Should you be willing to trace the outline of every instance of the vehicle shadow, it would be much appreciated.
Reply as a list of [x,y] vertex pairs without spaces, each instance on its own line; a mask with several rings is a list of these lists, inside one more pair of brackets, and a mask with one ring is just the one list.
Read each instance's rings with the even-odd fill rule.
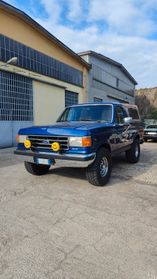
[[86,176],[85,172],[86,172],[85,168],[72,167],[68,167],[61,166],[54,168],[50,169],[49,174],[53,174],[58,175],[64,177],[72,178],[77,179],[86,180]]
[[[115,184],[119,183],[119,181],[127,181],[133,178],[138,181],[138,177],[147,172],[149,172],[149,170],[153,165],[157,165],[157,157],[155,153],[154,155],[154,150],[152,150],[145,148],[141,153],[140,161],[139,162],[135,164],[131,164],[126,161],[125,154],[120,154],[119,156],[113,157],[112,161],[113,163],[113,167],[112,172],[111,179],[107,185],[107,186],[111,186]],[[49,172],[50,176],[51,174],[55,174],[64,177],[72,178],[86,181],[86,170],[83,168],[72,167],[59,166],[58,168],[57,163],[55,167],[56,168],[50,170]]]
[[[52,167],[49,172],[48,174],[58,175],[64,177],[72,178],[86,181],[86,169],[84,168],[77,167],[73,167],[57,166],[56,164],[55,168]],[[126,161],[125,156],[121,156],[123,155],[116,157],[114,157],[112,161],[113,165],[113,171],[118,168],[118,165],[119,163],[124,165],[125,167]]]

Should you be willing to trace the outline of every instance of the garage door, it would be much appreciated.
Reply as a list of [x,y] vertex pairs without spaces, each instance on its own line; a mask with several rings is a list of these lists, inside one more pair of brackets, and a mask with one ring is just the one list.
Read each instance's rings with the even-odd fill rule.
[[15,145],[15,141],[16,135],[19,129],[25,127],[31,126],[33,123],[33,99],[32,84],[32,80],[28,78],[19,75],[13,74],[8,72],[0,71],[0,148],[6,147],[10,147]]
[[33,81],[34,102],[34,123],[37,125],[44,125],[51,124],[56,121],[59,116],[65,107],[65,89],[52,85],[36,81]]

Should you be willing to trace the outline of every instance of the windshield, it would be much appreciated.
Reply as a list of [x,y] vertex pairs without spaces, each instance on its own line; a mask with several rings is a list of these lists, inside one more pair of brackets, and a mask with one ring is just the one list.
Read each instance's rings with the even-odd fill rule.
[[110,123],[112,120],[112,106],[110,105],[86,105],[88,106],[84,106],[70,107],[66,109],[65,110],[58,120],[58,122],[62,122],[81,121],[98,121],[106,122]]
[[157,125],[150,125],[145,128],[149,129],[157,129]]

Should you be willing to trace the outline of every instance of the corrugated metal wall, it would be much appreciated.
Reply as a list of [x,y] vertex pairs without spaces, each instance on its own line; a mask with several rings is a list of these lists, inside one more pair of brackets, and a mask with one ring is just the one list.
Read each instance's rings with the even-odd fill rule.
[[91,69],[89,74],[88,89],[88,100],[86,101],[93,102],[94,98],[100,98],[104,101],[116,101],[123,102],[134,103],[135,100],[134,95],[134,90],[135,86],[133,82],[124,74],[120,68],[102,60],[95,57],[89,55],[88,57],[88,55],[83,57],[92,65],[92,69]]

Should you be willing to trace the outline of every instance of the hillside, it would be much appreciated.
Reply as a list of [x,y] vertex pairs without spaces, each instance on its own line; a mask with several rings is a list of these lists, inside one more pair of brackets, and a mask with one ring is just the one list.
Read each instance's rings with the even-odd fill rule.
[[135,91],[135,101],[139,108],[139,109],[141,116],[149,118],[157,118],[153,116],[156,115],[157,115],[157,87],[153,88],[149,88],[139,89]]

